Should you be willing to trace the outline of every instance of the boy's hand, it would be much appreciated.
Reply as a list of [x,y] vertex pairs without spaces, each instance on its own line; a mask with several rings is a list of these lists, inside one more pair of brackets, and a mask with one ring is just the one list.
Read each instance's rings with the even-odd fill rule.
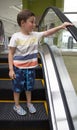
[[73,26],[73,24],[69,22],[65,22],[61,25],[62,29],[66,29],[67,26]]
[[9,75],[11,79],[15,79],[16,77],[15,72],[14,74],[14,70],[9,70]]

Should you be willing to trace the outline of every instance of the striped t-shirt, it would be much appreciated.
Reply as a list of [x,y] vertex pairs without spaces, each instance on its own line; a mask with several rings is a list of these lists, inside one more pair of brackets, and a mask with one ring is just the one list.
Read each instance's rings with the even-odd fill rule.
[[39,41],[43,35],[43,32],[31,32],[30,35],[24,35],[24,34],[20,32],[16,32],[18,33],[13,34],[10,40],[10,42],[8,46],[11,47],[16,47],[16,50],[13,58],[13,62],[14,66],[15,66],[22,69],[33,68],[37,66],[38,64],[38,60],[37,56],[38,52],[38,45]]

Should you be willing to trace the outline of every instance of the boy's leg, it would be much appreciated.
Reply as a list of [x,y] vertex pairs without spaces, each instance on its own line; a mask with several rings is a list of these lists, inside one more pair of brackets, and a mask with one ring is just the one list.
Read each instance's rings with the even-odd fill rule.
[[24,85],[24,81],[23,70],[21,69],[17,69],[19,68],[14,67],[15,75],[16,73],[16,78],[12,80],[13,86],[14,98],[15,104],[13,108],[19,115],[25,115],[26,113],[26,112],[19,104],[20,93],[22,92]]
[[14,92],[14,98],[15,104],[13,108],[15,112],[16,110],[17,114],[21,115],[25,115],[26,113],[26,111],[19,105],[19,101],[20,93],[18,93]]
[[27,105],[29,112],[33,114],[34,113],[36,112],[36,109],[31,102],[31,91],[27,91],[24,93],[26,93]]
[[27,69],[25,72],[25,91],[27,102],[27,106],[29,110],[30,113],[35,113],[36,111],[36,110],[32,103],[31,102],[31,91],[33,90],[35,79],[35,70],[33,69]]
[[26,91],[25,94],[26,94],[27,104],[31,103],[31,91]]
[[18,93],[14,92],[14,98],[15,104],[13,108],[15,112],[16,110],[17,114],[22,115],[26,115],[26,111],[19,105],[19,101],[20,93]]
[[15,105],[18,106],[19,106],[19,99],[20,93],[18,93],[14,92],[14,97]]

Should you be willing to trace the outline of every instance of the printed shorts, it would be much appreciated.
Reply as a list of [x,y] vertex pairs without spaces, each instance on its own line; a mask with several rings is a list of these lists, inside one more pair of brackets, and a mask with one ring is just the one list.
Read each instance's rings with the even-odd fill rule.
[[13,81],[12,79],[13,87],[13,91],[19,93],[23,91],[23,90],[28,91],[32,91],[34,86],[35,80],[35,69],[31,68],[33,69],[20,69],[14,66],[14,71],[16,75],[16,77]]

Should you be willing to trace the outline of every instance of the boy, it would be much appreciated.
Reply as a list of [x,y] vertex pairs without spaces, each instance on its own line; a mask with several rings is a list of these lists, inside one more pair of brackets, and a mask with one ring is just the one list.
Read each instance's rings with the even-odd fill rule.
[[10,42],[8,46],[9,46],[9,52],[8,56],[9,66],[9,75],[12,80],[13,86],[14,98],[15,104],[13,108],[19,115],[25,115],[26,113],[26,111],[19,105],[19,101],[20,93],[24,90],[26,95],[27,101],[27,106],[29,110],[30,113],[34,113],[37,111],[31,102],[31,92],[33,89],[35,78],[35,67],[38,66],[38,61],[37,57],[38,51],[38,43],[41,37],[45,37],[53,34],[61,29],[67,28],[65,27],[73,24],[66,22],[63,24],[59,26],[52,29],[46,30],[48,31],[40,32],[34,32],[33,30],[35,27],[36,26],[35,21],[35,14],[28,10],[22,10],[17,16],[17,20],[18,24],[20,27],[20,32],[15,33],[11,38]]

